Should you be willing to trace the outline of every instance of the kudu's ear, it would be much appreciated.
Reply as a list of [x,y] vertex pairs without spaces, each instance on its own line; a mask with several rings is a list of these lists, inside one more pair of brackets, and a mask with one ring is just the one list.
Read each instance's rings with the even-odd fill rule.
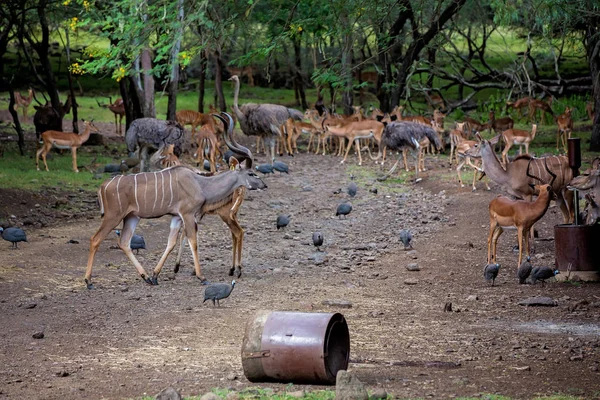
[[230,170],[234,171],[235,170],[239,170],[240,168],[240,164],[238,160],[233,155],[229,160],[229,164]]
[[476,132],[475,135],[478,141],[480,142],[484,141],[483,140],[479,132]]

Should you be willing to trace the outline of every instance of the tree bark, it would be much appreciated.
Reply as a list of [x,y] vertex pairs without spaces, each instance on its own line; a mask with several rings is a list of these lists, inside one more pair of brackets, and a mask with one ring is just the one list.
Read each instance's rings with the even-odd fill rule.
[[154,98],[154,78],[151,71],[152,67],[152,56],[150,48],[146,48],[142,50],[141,59],[141,66],[143,73],[143,101],[142,108],[144,117],[156,118],[156,114]]
[[78,128],[78,106],[73,86],[73,82],[72,75],[70,68],[71,64],[70,49],[70,40],[68,28],[65,29],[66,43],[67,72],[68,82],[72,103],[72,124],[73,128],[72,132],[79,133]]
[[202,50],[200,57],[200,66],[199,64],[200,72],[198,90],[198,111],[202,113],[204,112],[204,106],[205,88],[206,74],[207,62],[207,58],[206,51]]
[[179,76],[179,70],[180,68],[178,60],[178,55],[180,50],[183,33],[183,23],[184,15],[183,0],[178,0],[178,13],[177,18],[179,26],[171,54],[171,60],[172,66],[168,90],[167,120],[176,121],[177,99]]
[[295,63],[294,84],[297,91],[299,95],[300,102],[298,103],[304,111],[309,108],[306,99],[306,94],[304,88],[304,80],[302,74],[301,45],[299,37],[294,37],[293,43],[295,56]]
[[15,99],[14,90],[10,81],[8,80],[6,81],[9,91],[10,100],[8,110],[11,115],[13,119],[14,129],[16,130],[18,137],[18,145],[21,156],[25,156],[25,150],[24,135],[19,119],[18,114],[14,107],[15,103]]
[[597,23],[600,18],[596,18],[596,24],[590,23],[586,32],[586,47],[592,79],[592,95],[595,108],[595,115],[593,123],[592,132],[590,143],[590,151],[600,152],[600,35],[600,28]]
[[[342,94],[342,102],[345,114],[349,115],[353,113],[353,86],[352,63],[352,52],[353,44],[351,31],[347,30],[346,31],[343,36],[341,60],[341,74],[344,81],[344,90]],[[349,22],[346,14],[341,17],[341,23],[349,30]]]
[[227,109],[223,91],[222,79],[223,65],[223,61],[221,57],[221,51],[220,46],[217,46],[214,54],[216,63],[215,74],[215,95],[217,98],[218,104],[218,108],[222,111],[227,112]]

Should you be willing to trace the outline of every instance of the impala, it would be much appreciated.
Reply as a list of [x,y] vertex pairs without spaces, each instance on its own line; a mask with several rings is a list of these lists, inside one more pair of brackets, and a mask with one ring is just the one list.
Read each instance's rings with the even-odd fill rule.
[[45,170],[49,171],[47,164],[46,156],[53,146],[60,149],[71,149],[72,155],[72,164],[74,172],[79,172],[77,165],[77,159],[76,152],[79,147],[88,140],[92,132],[98,132],[98,129],[94,126],[93,121],[84,121],[84,131],[81,135],[73,132],[63,132],[50,130],[43,132],[41,136],[43,144],[36,154],[36,167],[38,171],[40,170],[39,165],[39,158],[41,154],[45,166]]
[[20,92],[16,92],[14,93],[15,99],[14,109],[17,110],[20,106],[23,110],[23,118],[25,119],[27,118],[27,114],[28,108],[31,103],[33,99],[33,89],[29,88],[27,97],[23,96],[22,96]]
[[339,127],[330,125],[326,127],[326,131],[338,137],[348,139],[349,142],[346,149],[343,159],[341,163],[345,162],[353,143],[355,144],[356,151],[358,152],[359,161],[358,165],[362,165],[362,160],[359,139],[363,139],[374,138],[379,145],[381,141],[381,136],[384,128],[384,124],[374,120],[364,120],[362,121],[352,122]]
[[559,142],[560,140],[566,153],[567,150],[567,139],[570,139],[573,128],[572,112],[572,108],[566,106],[565,112],[557,116],[556,120],[558,127],[556,148],[559,149]]
[[523,251],[523,239],[525,243],[525,252],[528,257],[530,254],[530,247],[529,234],[532,227],[537,221],[543,217],[549,206],[552,196],[552,183],[549,184],[535,185],[535,189],[539,194],[536,200],[532,202],[521,200],[512,200],[503,196],[499,196],[492,200],[489,205],[490,229],[487,242],[488,246],[488,264],[496,262],[496,249],[498,239],[505,229],[513,227],[517,229],[519,252],[518,262],[517,266],[521,266]]
[[490,110],[489,115],[489,123],[488,127],[490,131],[493,129],[495,132],[500,133],[505,130],[512,129],[514,125],[514,121],[509,117],[505,117],[498,119],[495,118],[495,112]]
[[508,153],[510,149],[513,145],[520,145],[519,154],[522,154],[521,147],[523,144],[525,147],[525,153],[529,153],[529,144],[534,140],[536,133],[537,125],[533,123],[531,132],[523,130],[515,129],[509,129],[502,132],[502,136],[505,143],[505,147],[502,153],[502,163],[506,166],[508,162]]
[[528,106],[529,110],[529,121],[534,123],[538,109],[541,110],[541,119],[542,125],[545,125],[545,114],[548,113],[553,117],[554,115],[552,109],[551,110],[552,96],[547,103],[543,100],[531,99]]
[[595,113],[594,108],[594,104],[591,100],[590,102],[586,103],[586,112],[588,116],[588,117],[593,124],[594,121]]
[[450,158],[451,164],[453,161],[453,157],[458,165],[458,154],[454,151],[458,145],[462,140],[467,139],[465,132],[465,128],[466,122],[456,122],[456,129],[452,130],[449,135],[451,148]]
[[[168,256],[176,244],[178,233],[182,227],[191,247],[196,275],[203,283],[207,282],[201,271],[197,250],[197,223],[205,214],[213,212],[230,202],[236,190],[243,186],[251,190],[267,188],[264,182],[252,172],[252,154],[233,140],[233,120],[227,113],[218,116],[227,128],[226,143],[231,150],[246,157],[246,168],[242,170],[233,156],[230,161],[233,169],[220,174],[206,177],[195,170],[182,166],[165,169],[159,172],[150,172],[125,176],[121,175],[103,183],[98,192],[100,206],[103,219],[100,227],[90,240],[90,249],[85,276],[85,281],[88,288],[93,288],[91,277],[94,258],[100,244],[119,223],[123,222],[123,228],[119,240],[119,246],[133,263],[144,282],[156,286],[158,276]],[[140,218],[157,218],[165,215],[172,215],[167,247],[154,270],[152,277],[148,275],[131,250],[130,241]],[[238,277],[243,273],[239,264]],[[222,115],[228,117],[227,122]]]
[[[460,138],[456,148],[456,155],[458,164],[456,169],[458,177],[459,183],[461,187],[465,186],[462,180],[461,173],[462,167],[466,164],[473,168],[474,172],[472,186],[472,191],[476,191],[476,186],[475,186],[477,174],[480,170],[480,166],[473,163],[472,158],[468,153],[467,155],[468,150],[474,146],[476,146],[478,142],[473,140],[468,140]],[[486,188],[489,192],[490,188],[487,179],[485,182]],[[458,163],[458,157],[462,158],[462,162]]]
[[196,156],[196,163],[198,164],[205,159],[206,154],[204,149],[208,149],[208,160],[210,164],[210,172],[216,172],[216,166],[217,152],[221,153],[220,152],[218,144],[218,139],[213,126],[206,124],[201,127],[196,138],[198,146]]
[[519,99],[514,102],[506,102],[507,109],[508,108],[512,108],[516,110],[517,112],[517,118],[519,121],[522,117],[522,109],[528,107],[530,102],[533,99],[530,97],[524,97]]
[[[107,108],[114,114],[115,120],[115,127],[117,135],[121,136],[122,132],[122,119],[126,114],[125,110],[125,106],[122,98],[117,98],[113,104],[112,97],[109,97],[109,104],[102,104],[96,100],[96,101],[100,107]],[[118,117],[118,122],[116,121]]]

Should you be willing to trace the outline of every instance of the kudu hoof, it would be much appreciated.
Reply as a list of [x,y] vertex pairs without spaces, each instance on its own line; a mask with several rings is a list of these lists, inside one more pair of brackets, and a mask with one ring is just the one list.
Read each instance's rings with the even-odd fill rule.
[[153,285],[153,283],[151,279],[145,276],[142,276],[142,278],[144,281],[146,283],[150,285]]
[[203,278],[197,278],[200,279],[202,285],[210,285],[210,283],[206,278],[202,277]]
[[85,280],[86,286],[88,290],[91,290],[95,289],[94,285],[86,279]]
[[235,271],[235,267],[231,267],[233,268],[230,268],[229,272],[229,276],[233,276]]
[[157,276],[152,276],[154,277],[150,278],[151,284],[154,285],[158,285]]
[[180,267],[181,266],[177,263],[174,268],[174,273],[178,273]]

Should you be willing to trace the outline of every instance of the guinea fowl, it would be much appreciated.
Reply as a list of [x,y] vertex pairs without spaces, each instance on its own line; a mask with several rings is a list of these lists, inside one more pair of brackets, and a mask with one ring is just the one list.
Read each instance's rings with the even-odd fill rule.
[[18,248],[17,242],[27,242],[26,234],[22,229],[14,227],[10,227],[6,229],[0,227],[0,233],[3,239],[12,243],[12,248]]
[[291,215],[279,215],[277,219],[276,225],[278,230],[285,227],[289,224]]
[[262,164],[255,166],[256,170],[264,174],[265,175],[274,173],[273,166],[270,164]]
[[408,230],[402,229],[400,232],[400,239],[404,245],[404,250],[409,250],[413,249],[411,242],[412,238],[412,233]]
[[518,269],[517,274],[519,281],[520,285],[526,283],[526,280],[530,275],[532,271],[532,265],[530,261],[530,256],[527,256],[526,259],[521,264]]
[[273,169],[276,171],[280,172],[280,174],[284,173],[289,174],[289,169],[288,165],[282,162],[278,161],[274,161],[272,165]]
[[[146,245],[143,236],[134,234],[131,239],[130,242],[130,247],[132,250],[136,250],[136,254],[139,254],[139,249],[146,249]],[[116,234],[120,237],[121,231],[122,230],[116,230]]]
[[339,216],[344,215],[344,217],[349,214],[352,210],[352,205],[349,203],[342,203],[338,205],[336,212],[336,216]]
[[492,282],[491,286],[494,286],[495,280],[499,272],[500,264],[496,263],[494,264],[489,264],[485,266],[484,271],[484,277],[486,281],[490,281]]
[[357,192],[358,187],[357,186],[355,182],[352,182],[348,185],[347,192],[350,197],[355,197]]
[[545,280],[554,277],[560,273],[558,269],[555,270],[549,267],[545,266],[539,267],[533,267],[531,274],[531,283],[534,284],[538,281],[542,281],[545,285]]
[[220,306],[219,300],[229,297],[235,285],[235,280],[231,281],[231,285],[222,283],[209,285],[205,290],[203,303],[208,300],[212,300],[214,306],[216,300],[216,305]]
[[321,233],[319,232],[314,232],[312,236],[313,244],[317,249],[319,252],[320,250],[320,246],[324,245],[323,244],[323,237]]

